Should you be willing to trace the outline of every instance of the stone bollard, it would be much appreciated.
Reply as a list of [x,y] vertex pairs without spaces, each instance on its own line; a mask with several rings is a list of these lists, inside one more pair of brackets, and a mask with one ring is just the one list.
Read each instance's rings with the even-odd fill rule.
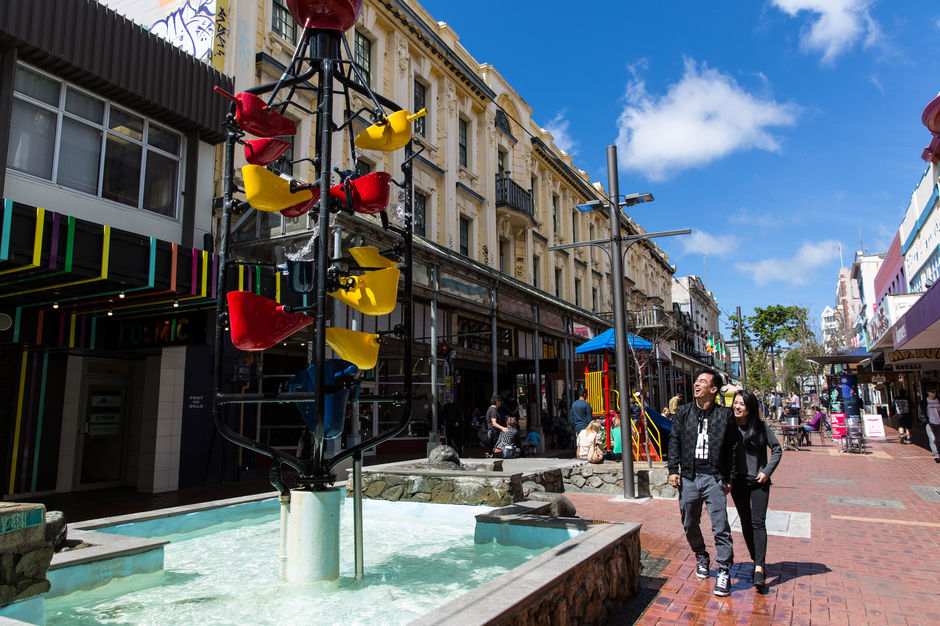
[[53,547],[47,543],[45,524],[45,506],[40,504],[0,503],[0,617],[14,616],[17,604],[39,597],[50,589],[50,583],[45,577],[53,555]]

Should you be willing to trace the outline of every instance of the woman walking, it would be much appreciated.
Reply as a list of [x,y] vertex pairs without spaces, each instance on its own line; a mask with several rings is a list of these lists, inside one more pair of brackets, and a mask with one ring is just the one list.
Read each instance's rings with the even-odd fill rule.
[[[752,581],[755,587],[762,587],[765,583],[765,562],[767,542],[766,517],[771,482],[770,478],[782,455],[782,448],[771,428],[760,419],[758,399],[751,391],[741,390],[734,395],[732,409],[737,425],[736,439],[735,476],[732,481],[731,495],[739,515],[742,530],[749,553],[754,565]],[[769,445],[771,452],[769,462],[767,452]]]

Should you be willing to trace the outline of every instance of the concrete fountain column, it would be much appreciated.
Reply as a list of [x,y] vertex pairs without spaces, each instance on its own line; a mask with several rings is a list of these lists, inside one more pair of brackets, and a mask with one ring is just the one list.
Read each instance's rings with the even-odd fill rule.
[[289,511],[287,518],[287,559],[285,577],[290,582],[312,582],[337,579],[339,575],[339,555],[340,513],[345,494],[345,488],[332,488],[322,491],[292,489]]

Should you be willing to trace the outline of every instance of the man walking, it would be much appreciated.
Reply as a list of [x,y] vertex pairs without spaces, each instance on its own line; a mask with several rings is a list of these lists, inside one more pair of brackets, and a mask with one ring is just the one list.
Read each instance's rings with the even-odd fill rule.
[[593,418],[592,409],[590,405],[587,401],[588,395],[587,389],[582,389],[577,400],[572,404],[571,411],[571,418],[576,437],[580,432],[586,428]]
[[715,596],[728,596],[730,592],[730,568],[733,563],[733,546],[727,514],[727,494],[731,488],[731,472],[734,459],[734,419],[731,409],[715,405],[715,397],[723,382],[720,373],[705,368],[697,377],[693,386],[694,401],[680,406],[674,419],[669,444],[668,467],[670,484],[678,490],[680,512],[687,540],[696,557],[696,575],[700,578],[708,578],[710,569],[710,561],[700,526],[700,520],[703,503],[707,506],[716,548],[716,559],[719,569],[714,591]]

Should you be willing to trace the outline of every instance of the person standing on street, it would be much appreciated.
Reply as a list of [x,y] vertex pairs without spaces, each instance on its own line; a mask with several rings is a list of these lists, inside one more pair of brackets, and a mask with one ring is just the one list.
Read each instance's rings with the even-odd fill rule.
[[898,419],[899,444],[911,444],[911,430],[912,423],[910,411],[910,404],[907,395],[906,390],[902,387],[895,398],[894,405],[895,413]]
[[[731,495],[739,515],[742,531],[754,568],[752,578],[753,585],[759,588],[765,585],[765,563],[767,542],[766,517],[771,482],[770,477],[782,457],[782,447],[771,428],[760,419],[758,399],[751,391],[743,390],[736,393],[732,405],[732,410],[736,424],[735,473],[732,482]],[[767,455],[768,445],[772,451],[769,461]]]
[[719,568],[714,591],[715,596],[728,596],[730,592],[730,569],[733,563],[733,546],[727,514],[727,495],[732,487],[731,471],[734,463],[735,443],[734,420],[730,409],[715,405],[715,397],[723,382],[721,375],[714,370],[706,369],[700,372],[693,385],[694,401],[680,406],[673,422],[668,449],[668,483],[678,490],[680,513],[687,540],[696,557],[696,577],[708,578],[710,569],[710,560],[700,527],[702,506],[707,506],[716,548],[716,558]]
[[499,426],[504,426],[501,422],[503,418],[500,413],[501,399],[500,394],[494,394],[491,399],[491,404],[486,411],[485,420],[485,424],[489,436],[487,448],[484,452],[487,456],[491,454],[496,442],[496,438],[499,432]]
[[572,404],[571,411],[571,418],[576,436],[587,427],[593,417],[592,409],[587,400],[588,396],[588,389],[581,389],[578,399]]
[[452,394],[448,393],[442,411],[442,416],[445,429],[445,434],[447,445],[451,446],[457,452],[458,456],[463,456],[463,444],[462,439],[463,423],[462,412],[459,406],[455,402]]
[[783,405],[782,398],[780,393],[775,391],[774,394],[774,408],[775,416],[777,421],[781,421],[783,414]]
[[799,416],[801,412],[801,402],[800,397],[795,390],[791,395],[789,399],[789,403],[791,410],[791,414],[794,415]]
[[926,422],[925,426],[928,431],[928,435],[932,434],[932,451],[934,454],[934,461],[940,464],[940,456],[937,452],[937,448],[940,447],[940,401],[937,397],[937,389],[927,389],[927,396],[921,406],[921,414],[926,417]]

